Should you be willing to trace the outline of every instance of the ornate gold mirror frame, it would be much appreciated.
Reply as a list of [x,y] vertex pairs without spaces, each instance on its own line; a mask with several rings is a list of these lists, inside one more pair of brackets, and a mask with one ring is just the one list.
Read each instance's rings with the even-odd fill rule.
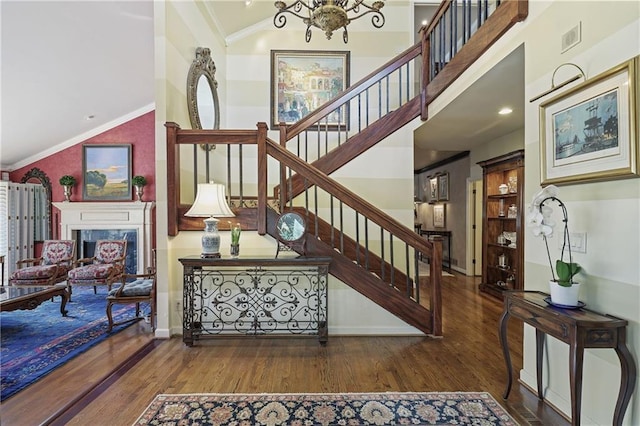
[[219,129],[220,121],[219,101],[217,90],[217,82],[215,78],[216,67],[210,55],[210,48],[198,47],[196,50],[196,56],[189,70],[187,80],[187,99],[190,122],[193,129]]

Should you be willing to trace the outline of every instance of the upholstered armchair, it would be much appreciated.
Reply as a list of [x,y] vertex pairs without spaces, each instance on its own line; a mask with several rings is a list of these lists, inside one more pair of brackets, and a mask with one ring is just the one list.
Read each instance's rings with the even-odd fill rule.
[[[110,291],[107,297],[107,303],[106,312],[109,324],[107,332],[111,332],[113,326],[142,319],[140,315],[140,304],[145,302],[149,304],[150,308],[150,321],[152,332],[155,328],[156,280],[157,282],[156,265],[156,251],[153,249],[152,266],[148,268],[146,274],[124,274],[121,281],[122,285]],[[112,308],[114,304],[136,305],[136,313],[134,318],[123,319],[122,321],[114,322],[112,314]]]
[[9,279],[10,285],[43,286],[50,286],[65,281],[68,277],[68,273],[72,268],[74,264],[75,249],[76,245],[74,240],[45,240],[43,243],[41,257],[23,259],[16,262],[18,269],[12,273]]
[[127,240],[97,240],[95,247],[94,256],[92,257],[78,259],[75,264],[77,266],[69,272],[67,283],[70,296],[72,295],[72,286],[89,285],[94,287],[94,294],[98,285],[106,285],[110,291],[112,284],[121,280],[125,270],[125,263]]

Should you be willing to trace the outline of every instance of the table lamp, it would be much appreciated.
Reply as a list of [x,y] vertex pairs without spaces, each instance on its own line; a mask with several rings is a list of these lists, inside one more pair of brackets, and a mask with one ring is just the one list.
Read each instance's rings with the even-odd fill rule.
[[202,249],[201,258],[220,258],[220,237],[217,226],[219,221],[214,217],[231,217],[235,216],[226,202],[225,189],[225,185],[212,183],[201,183],[197,185],[197,191],[196,198],[192,206],[184,215],[188,217],[207,217],[204,220],[204,233],[202,237]]

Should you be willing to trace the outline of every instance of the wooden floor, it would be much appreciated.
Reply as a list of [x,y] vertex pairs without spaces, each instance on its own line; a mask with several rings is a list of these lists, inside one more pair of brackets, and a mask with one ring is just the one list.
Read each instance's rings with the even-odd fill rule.
[[[185,346],[179,337],[153,341],[147,324],[141,322],[116,335],[0,404],[0,417],[4,426],[48,424],[90,425],[131,425],[158,393],[261,393],[427,391],[488,391],[522,425],[569,425],[567,421],[537,400],[529,390],[516,382],[508,400],[502,400],[506,376],[504,363],[497,335],[497,322],[502,310],[502,302],[477,292],[477,279],[458,275],[443,278],[443,318],[444,338],[412,337],[331,337],[324,348],[313,338],[229,338],[201,341],[191,348]],[[509,338],[516,379],[522,366],[522,322],[510,320]],[[149,352],[125,365],[126,360],[150,342]],[[83,400],[79,398],[95,387]]]

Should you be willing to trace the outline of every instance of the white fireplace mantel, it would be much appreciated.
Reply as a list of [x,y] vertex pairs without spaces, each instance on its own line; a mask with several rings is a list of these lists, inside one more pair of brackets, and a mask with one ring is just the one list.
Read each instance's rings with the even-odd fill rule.
[[151,263],[152,237],[152,213],[155,203],[151,202],[57,202],[51,204],[61,212],[60,223],[61,227],[60,234],[60,239],[74,239],[74,232],[79,230],[114,229],[135,229],[137,233],[137,252],[143,254],[137,258],[137,273],[143,273]]

